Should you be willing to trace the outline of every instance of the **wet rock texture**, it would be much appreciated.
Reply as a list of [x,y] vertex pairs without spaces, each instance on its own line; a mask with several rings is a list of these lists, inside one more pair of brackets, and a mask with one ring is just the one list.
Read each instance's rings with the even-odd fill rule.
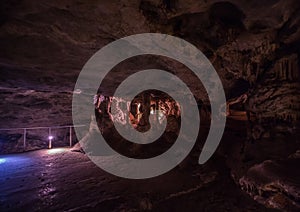
[[[51,210],[60,211],[163,211],[210,210],[218,211],[231,210],[239,211],[239,207],[247,210],[270,211],[257,203],[236,187],[231,178],[218,173],[224,172],[224,167],[221,163],[218,168],[210,168],[209,166],[199,167],[191,170],[177,168],[166,174],[156,178],[145,180],[130,180],[116,177],[104,172],[92,163],[84,154],[71,152],[67,149],[60,149],[60,151],[42,150],[7,156],[5,163],[1,163],[0,170],[0,181],[1,185],[0,202],[0,207],[1,211],[16,211],[21,209],[24,211],[47,211]],[[106,162],[110,164],[109,158]]]
[[[202,50],[214,66],[220,77],[228,100],[235,99],[244,94],[248,97],[238,108],[247,114],[248,122],[238,122],[246,128],[234,130],[235,124],[226,128],[233,134],[240,134],[241,143],[232,148],[233,152],[227,152],[229,148],[221,145],[219,153],[226,158],[235,182],[258,201],[270,207],[286,210],[293,210],[299,206],[298,192],[299,174],[284,181],[284,176],[294,175],[284,169],[294,169],[299,160],[287,158],[299,149],[300,87],[299,61],[300,37],[300,8],[298,0],[242,1],[235,0],[221,1],[217,0],[207,1],[181,0],[139,0],[127,1],[123,0],[105,1],[73,0],[54,0],[50,2],[27,0],[3,0],[0,4],[0,99],[0,128],[68,125],[72,123],[71,112],[73,89],[78,75],[85,62],[99,49],[110,42],[122,37],[138,33],[151,32],[165,33],[183,38]],[[175,74],[189,85],[201,107],[201,114],[209,115],[209,103],[206,92],[201,85],[183,65],[165,58],[143,57],[119,64],[116,73],[107,77],[107,86],[101,90],[101,94],[109,97],[122,78],[135,71],[147,68],[158,68],[167,70]],[[0,131],[0,153],[24,151],[22,131]],[[47,131],[28,131],[28,145],[25,151],[47,147]],[[64,140],[69,136],[68,132],[56,130],[57,145],[65,145]],[[152,207],[148,200],[144,200],[141,204],[144,209]],[[93,95],[85,94],[89,100],[93,102]],[[90,119],[83,124],[89,125]],[[222,143],[228,143],[223,138]]]
[[239,182],[243,189],[252,196],[255,200],[268,206],[277,208],[288,211],[297,210],[299,209],[299,199],[300,195],[299,190],[299,169],[295,168],[299,165],[299,158],[290,158],[286,160],[276,161],[267,160],[250,168],[245,176],[241,178]]

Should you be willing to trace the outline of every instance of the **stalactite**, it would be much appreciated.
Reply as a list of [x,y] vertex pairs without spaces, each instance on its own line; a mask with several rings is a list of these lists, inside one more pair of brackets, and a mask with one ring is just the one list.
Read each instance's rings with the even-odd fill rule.
[[[181,115],[180,108],[179,104],[172,99],[167,98],[159,99],[155,98],[150,95],[145,96],[141,96],[136,99],[132,102],[128,101],[118,97],[105,96],[101,95],[96,95],[94,101],[96,110],[99,116],[103,117],[107,117],[114,122],[117,122],[123,124],[129,123],[134,124],[135,127],[139,126],[143,126],[145,129],[150,126],[149,117],[151,110],[150,108],[154,105],[154,110],[161,111],[156,113],[158,122],[162,124],[163,118],[162,113],[166,116],[174,116],[177,118]],[[117,105],[113,112],[111,107],[113,101]],[[101,117],[101,126],[103,120]],[[124,109],[127,111],[124,113]]]
[[295,81],[299,79],[298,57],[296,54],[295,54],[293,54],[288,57],[285,57],[281,59],[278,61],[277,62],[275,66],[275,74],[277,78],[277,79],[282,80]]

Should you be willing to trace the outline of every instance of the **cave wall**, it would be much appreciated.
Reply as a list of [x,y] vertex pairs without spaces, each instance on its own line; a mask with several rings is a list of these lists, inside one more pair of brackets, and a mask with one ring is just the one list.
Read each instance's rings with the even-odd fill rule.
[[[2,0],[0,4],[0,94],[0,129],[7,128],[68,125],[72,123],[71,111],[72,95],[77,95],[78,91],[73,92],[77,77],[86,61],[97,51],[107,44],[122,37],[138,33],[153,32],[164,33],[180,37],[190,42],[202,51],[212,63],[221,78],[228,101],[243,95],[247,97],[243,107],[248,115],[249,120],[242,123],[248,127],[248,132],[245,136],[242,153],[237,153],[237,158],[231,168],[233,177],[242,188],[252,195],[255,186],[266,190],[266,186],[253,181],[256,167],[266,167],[264,161],[270,159],[275,160],[270,164],[277,164],[276,159],[286,159],[297,150],[299,144],[300,70],[299,66],[300,46],[300,6],[298,0],[264,0],[260,1],[234,0],[221,1],[217,0],[134,0],[130,1],[122,0],[54,0],[50,1],[20,0]],[[28,132],[28,146],[24,150],[22,131],[14,130],[8,132],[0,131],[0,153],[24,151],[48,147],[47,130],[33,131]],[[162,58],[145,61],[156,64],[161,68],[176,74],[183,80],[191,82],[189,85],[201,107],[201,118],[209,116],[209,103],[206,92],[198,81],[193,81],[191,75],[179,64]],[[122,77],[134,70],[145,68],[138,58],[132,62],[118,67],[120,71],[107,77],[107,81],[117,84]],[[66,131],[56,131],[56,143],[63,146],[69,135]],[[117,85],[111,85],[100,93],[106,97],[107,106],[112,99],[112,89]],[[93,102],[93,94],[88,94],[86,100]],[[144,116],[143,126],[147,129],[147,120]],[[104,125],[111,129],[111,122]],[[91,120],[86,120],[87,129]],[[270,207],[284,208],[285,207],[271,205]],[[259,162],[263,165],[256,166]],[[146,114],[150,111],[142,111]]]
[[[299,50],[299,19],[297,1],[265,1],[260,3],[245,1],[202,1],[164,0],[106,1],[52,1],[48,3],[26,0],[22,1],[2,1],[0,37],[1,50],[0,55],[1,61],[1,92],[13,92],[5,96],[1,106],[3,120],[9,120],[1,123],[1,127],[8,126],[14,127],[18,124],[12,120],[24,119],[19,125],[26,125],[26,121],[30,119],[30,124],[34,126],[43,124],[43,119],[39,117],[42,111],[46,109],[59,119],[48,118],[49,124],[62,124],[71,122],[70,110],[67,106],[71,101],[72,90],[79,72],[84,64],[91,55],[106,44],[114,40],[127,35],[146,32],[155,32],[166,33],[184,38],[202,50],[206,56],[210,59],[221,78],[227,96],[232,97],[234,86],[237,81],[242,79],[248,81],[253,91],[253,98],[257,100],[257,95],[263,96],[266,91],[260,91],[260,87],[279,83],[268,80],[275,74],[277,81],[290,83],[294,81],[294,91],[286,91],[298,99],[298,85],[299,65],[298,60]],[[28,104],[23,107],[19,102],[21,93],[32,92],[31,96],[26,101],[37,104],[37,100],[31,99],[35,95],[39,96],[45,103],[28,108]],[[278,111],[280,117],[291,117],[294,121],[296,117],[295,111],[298,103],[293,101],[291,105],[295,106],[295,110],[285,110],[285,106],[281,110],[288,114],[284,115]],[[20,106],[18,113],[10,115],[12,110],[6,113],[7,109]],[[201,96],[202,101],[207,102],[201,95],[202,90],[196,95]],[[18,114],[25,110],[29,110],[26,114]],[[284,71],[289,65],[289,74]],[[259,114],[251,104],[250,108]],[[280,103],[287,101],[275,99]],[[263,108],[257,106],[262,113]],[[285,61],[290,64],[284,66]]]
[[[299,20],[297,1],[265,1],[260,3],[245,1],[203,1],[163,0],[107,1],[52,1],[48,3],[25,0],[23,1],[1,1],[0,43],[1,47],[0,58],[1,105],[1,128],[30,127],[39,126],[45,123],[49,126],[71,124],[71,100],[76,79],[83,65],[92,54],[109,42],[127,35],[146,32],[160,32],[182,37],[203,51],[215,67],[223,83],[227,98],[235,98],[239,89],[236,85],[241,79],[250,84],[246,91],[249,97],[245,108],[256,116],[249,135],[254,139],[276,135],[275,131],[292,133],[297,129],[299,118]],[[161,60],[162,67],[168,70],[178,70],[179,76],[182,80],[191,76],[180,74],[182,66]],[[194,95],[209,107],[208,99],[203,89],[198,90],[198,84],[189,86],[196,91]]]

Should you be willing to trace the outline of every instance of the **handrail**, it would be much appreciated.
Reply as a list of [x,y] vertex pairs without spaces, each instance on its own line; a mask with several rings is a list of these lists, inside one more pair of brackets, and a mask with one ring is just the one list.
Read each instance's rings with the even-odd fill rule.
[[37,129],[50,129],[48,128],[55,129],[65,128],[74,127],[83,127],[88,125],[66,125],[64,126],[56,126],[40,127],[32,127],[16,128],[0,128],[0,131],[18,130]]
[[49,144],[49,148],[52,148],[52,141],[53,137],[51,133],[52,129],[56,129],[69,128],[69,142],[70,148],[72,145],[72,128],[77,127],[84,127],[88,125],[84,125],[82,124],[80,125],[70,125],[58,126],[38,127],[34,127],[16,128],[0,128],[0,131],[6,131],[19,130],[23,130],[23,145],[24,151],[26,148],[26,140],[27,130],[45,129],[48,129],[49,138],[48,136]]

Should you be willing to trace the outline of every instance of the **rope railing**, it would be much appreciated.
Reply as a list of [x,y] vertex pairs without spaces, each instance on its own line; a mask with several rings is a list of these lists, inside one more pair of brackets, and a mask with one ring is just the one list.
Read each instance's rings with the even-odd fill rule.
[[48,129],[48,134],[49,148],[52,148],[52,141],[53,137],[51,131],[52,133],[52,129],[63,129],[65,128],[69,129],[69,144],[71,148],[72,146],[72,129],[75,127],[84,127],[88,125],[73,125],[55,126],[40,127],[36,127],[12,128],[0,128],[0,131],[15,131],[22,130],[23,132],[23,145],[24,151],[26,148],[26,143],[27,131],[30,130],[47,129]]

